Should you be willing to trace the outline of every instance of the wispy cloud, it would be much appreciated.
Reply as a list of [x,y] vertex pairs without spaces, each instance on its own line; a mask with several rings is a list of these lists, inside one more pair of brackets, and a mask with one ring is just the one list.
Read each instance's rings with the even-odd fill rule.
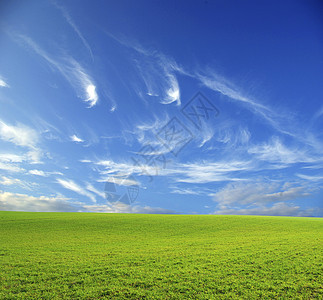
[[25,194],[13,193],[0,191],[0,210],[7,211],[20,211],[43,212],[65,212],[78,211],[77,205],[69,201],[69,199],[57,196],[55,197],[40,196],[38,197],[32,196]]
[[29,170],[28,172],[29,174],[43,177],[47,177],[53,175],[63,175],[63,173],[55,171],[52,172],[40,170],[34,169],[33,170]]
[[19,211],[42,212],[86,212],[109,213],[136,213],[159,214],[173,214],[177,212],[157,207],[156,208],[148,206],[140,207],[142,206],[132,206],[121,203],[116,203],[113,205],[101,204],[103,205],[95,204],[86,204],[76,201],[71,201],[71,199],[60,196],[39,196],[37,197],[25,194],[13,193],[0,191],[0,210],[7,211]]
[[89,44],[79,29],[76,25],[71,16],[65,7],[61,6],[56,3],[55,4],[55,5],[61,12],[63,16],[66,21],[71,27],[75,32],[81,40],[84,45],[90,54],[90,55],[93,61],[93,55],[92,50]]
[[5,80],[1,78],[1,75],[0,78],[0,87],[7,87],[8,89],[9,85],[4,81]]
[[131,206],[126,204],[120,203],[115,203],[117,204],[109,205],[84,205],[84,208],[88,211],[92,212],[105,213],[123,213],[154,214],[175,214],[176,212],[172,210],[157,207],[143,206],[145,207],[137,206]]
[[315,181],[313,182],[323,181],[323,176],[319,175],[310,175],[300,174],[296,174],[298,177],[309,181]]
[[241,205],[248,205],[253,204],[258,205],[262,205],[267,203],[287,201],[296,199],[302,197],[310,195],[303,186],[290,187],[282,186],[276,182],[262,182],[244,183],[240,182],[238,183],[230,183],[220,190],[214,195],[214,201],[218,203],[220,206]]
[[318,158],[313,157],[309,156],[306,150],[302,150],[295,148],[290,148],[283,144],[279,137],[273,137],[268,143],[264,143],[256,146],[252,146],[248,149],[248,153],[253,154],[259,159],[271,163],[276,163],[284,165],[285,164],[289,164],[305,162],[312,162],[317,161]]
[[70,136],[70,139],[71,141],[79,143],[84,142],[84,140],[80,138],[74,134],[75,135]]
[[306,187],[289,183],[282,184],[278,182],[271,182],[257,181],[259,182],[247,183],[230,183],[214,194],[213,198],[217,205],[217,210],[213,213],[218,214],[238,214],[261,215],[297,216],[315,216],[322,215],[323,212],[316,211],[312,209],[302,209],[298,206],[293,204],[293,201],[312,195],[311,193]]
[[93,194],[88,191],[77,184],[73,181],[68,179],[57,179],[57,183],[58,183],[65,188],[69,190],[73,191],[78,194],[89,198],[92,202],[96,203],[96,200]]
[[12,185],[21,185],[22,181],[20,179],[14,178],[9,178],[5,176],[2,176],[0,180],[0,184],[3,185],[9,186]]
[[[174,60],[155,50],[145,49],[137,42],[128,38],[119,36],[118,37],[107,32],[104,32],[110,37],[121,45],[126,47],[131,50],[135,56],[134,62],[138,78],[138,82],[134,83],[138,94],[141,98],[145,95],[158,98],[161,104],[168,104],[175,103],[180,106],[181,100],[180,89],[176,75],[178,67]],[[141,87],[144,87],[145,91],[143,93]]]
[[160,175],[162,176],[166,176],[172,175],[174,180],[177,182],[191,183],[195,183],[197,184],[214,182],[229,181],[240,181],[247,180],[234,173],[252,169],[250,161],[229,160],[225,161],[224,160],[215,162],[211,161],[204,161],[192,163],[179,163],[175,164],[172,168],[161,170]]
[[2,176],[0,180],[0,185],[9,186],[21,187],[25,189],[30,190],[37,185],[36,183],[32,183],[18,179],[19,178],[14,178],[10,177]]
[[111,176],[104,177],[98,180],[98,182],[108,182],[113,183],[117,185],[128,186],[137,186],[140,184],[135,179],[129,178],[127,177],[129,176],[117,176],[109,175]]
[[5,162],[1,162],[0,160],[0,169],[3,170],[10,172],[17,173],[21,173],[25,171],[25,169],[20,167],[19,165]]
[[96,105],[99,99],[96,90],[96,86],[92,78],[87,73],[83,67],[73,57],[65,55],[59,58],[54,58],[29,37],[25,35],[19,34],[12,34],[13,38],[19,42],[25,44],[31,49],[38,55],[42,57],[50,66],[58,70],[61,74],[71,85],[76,92],[79,97],[82,97],[84,102],[88,103],[90,108]]
[[33,163],[39,163],[42,155],[42,150],[38,147],[39,139],[39,134],[33,129],[29,127],[22,124],[13,125],[3,122],[5,121],[0,120],[0,139],[5,140],[3,141],[9,142],[21,147],[27,148],[29,151],[25,155],[24,159],[29,161]]
[[171,194],[172,193],[184,195],[199,195],[202,194],[198,191],[193,190],[188,188],[184,188],[178,189],[180,188],[175,188],[171,190]]
[[229,181],[243,181],[248,180],[237,174],[240,172],[247,171],[253,168],[251,161],[226,160],[214,162],[215,161],[204,161],[192,163],[175,163],[165,169],[163,166],[144,164],[139,165],[130,162],[117,162],[110,160],[102,160],[93,163],[104,168],[98,171],[102,177],[98,181],[105,181],[114,176],[122,178],[129,175],[164,176],[171,178],[174,182],[193,183],[198,184],[214,182]]
[[91,192],[95,194],[104,199],[105,199],[105,194],[104,192],[99,190],[92,185],[93,184],[87,183],[86,185],[86,189]]
[[310,217],[323,217],[323,210],[319,208],[301,209],[300,206],[284,203],[286,202],[278,202],[268,207],[264,206],[263,207],[245,208],[240,209],[234,208],[230,209],[226,208],[215,211],[214,214],[240,215],[253,215],[276,216],[287,216]]

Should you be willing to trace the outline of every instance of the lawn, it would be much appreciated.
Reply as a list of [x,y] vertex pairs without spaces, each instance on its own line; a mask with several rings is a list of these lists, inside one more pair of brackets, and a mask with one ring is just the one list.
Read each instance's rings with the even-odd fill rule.
[[323,299],[322,254],[323,219],[312,218],[241,216],[189,215],[94,214],[90,213],[46,213],[0,212],[0,299],[179,299]]

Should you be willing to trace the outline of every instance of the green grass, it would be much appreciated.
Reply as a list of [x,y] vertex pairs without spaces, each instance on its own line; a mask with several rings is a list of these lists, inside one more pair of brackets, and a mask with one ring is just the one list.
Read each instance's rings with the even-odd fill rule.
[[0,212],[0,299],[171,299],[323,299],[322,272],[322,242],[323,220],[315,218],[269,217],[243,216],[151,215],[113,214]]

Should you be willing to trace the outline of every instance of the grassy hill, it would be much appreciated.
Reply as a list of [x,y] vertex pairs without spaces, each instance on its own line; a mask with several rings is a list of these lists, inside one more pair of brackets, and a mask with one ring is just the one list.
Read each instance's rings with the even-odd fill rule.
[[275,298],[288,299],[323,299],[322,272],[322,253],[323,219],[309,218],[240,216],[161,215],[105,214],[73,213],[46,213],[0,212],[0,299],[7,299],[134,299],[271,299]]

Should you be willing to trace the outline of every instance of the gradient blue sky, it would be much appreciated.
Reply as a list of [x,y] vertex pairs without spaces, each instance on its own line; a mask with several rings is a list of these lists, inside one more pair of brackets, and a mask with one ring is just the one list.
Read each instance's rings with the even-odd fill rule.
[[[323,139],[323,4],[319,1],[90,1],[0,1],[0,210],[177,213],[285,215],[294,216],[323,216]],[[116,186],[116,195],[127,195],[129,188],[139,186],[139,195],[131,205],[115,200],[110,189],[111,184]]]

